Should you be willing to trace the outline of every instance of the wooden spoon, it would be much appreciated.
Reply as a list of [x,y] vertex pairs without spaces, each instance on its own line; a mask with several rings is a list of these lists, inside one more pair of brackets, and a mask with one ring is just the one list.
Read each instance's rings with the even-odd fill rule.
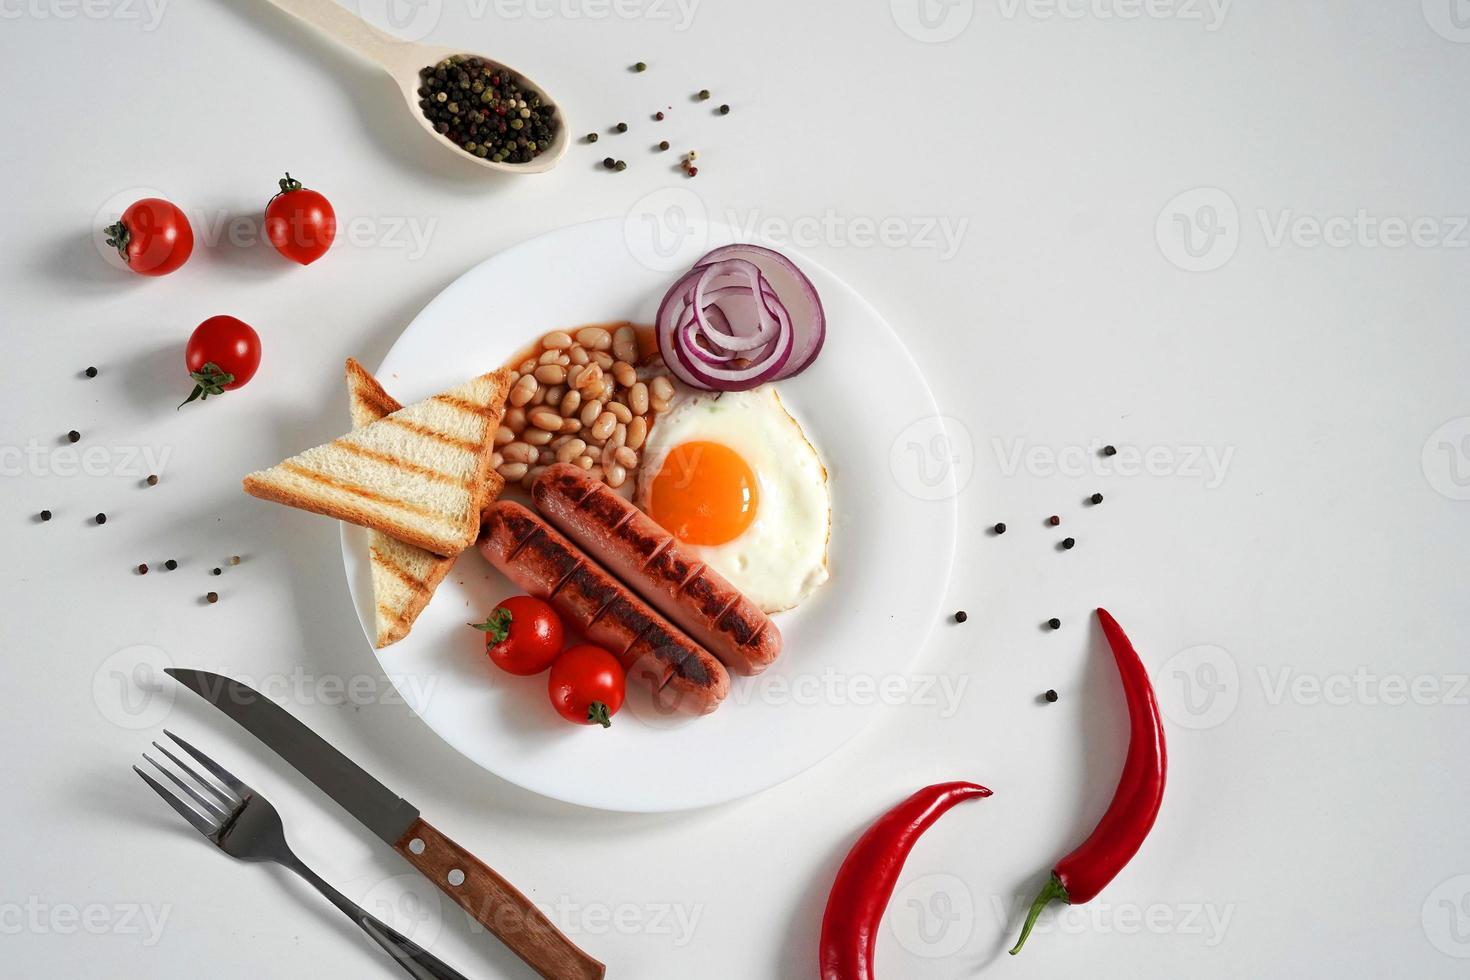
[[496,162],[466,151],[436,131],[419,107],[420,70],[453,55],[471,56],[457,49],[407,42],[383,33],[332,0],[271,0],[274,4],[376,64],[389,74],[398,86],[414,119],[437,144],[465,159],[492,170],[522,174],[546,172],[555,166],[565,154],[570,143],[566,122],[560,109],[548,96],[544,88],[519,71],[497,60],[478,56],[487,62],[519,79],[524,86],[539,93],[543,103],[555,107],[556,131],[552,143],[527,163]]

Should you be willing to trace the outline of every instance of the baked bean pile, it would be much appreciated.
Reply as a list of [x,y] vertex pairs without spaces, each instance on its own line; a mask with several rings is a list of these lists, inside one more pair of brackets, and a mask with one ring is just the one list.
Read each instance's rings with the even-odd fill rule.
[[639,365],[639,343],[632,325],[613,328],[585,327],[574,332],[552,331],[539,340],[539,353],[520,362],[512,371],[506,412],[496,436],[495,468],[508,484],[517,483],[525,490],[547,466],[560,462],[572,462],[615,489],[626,483],[639,464],[639,454],[656,415],[667,410],[675,390],[656,355],[652,364]]

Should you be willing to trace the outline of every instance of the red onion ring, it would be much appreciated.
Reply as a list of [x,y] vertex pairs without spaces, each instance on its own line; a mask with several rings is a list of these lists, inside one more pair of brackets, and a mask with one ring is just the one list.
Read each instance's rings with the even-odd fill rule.
[[[687,384],[701,389],[724,391],[745,390],[799,373],[818,353],[825,337],[825,318],[814,287],[795,265],[779,253],[756,246],[736,245],[712,251],[673,284],[659,306],[655,327],[659,350],[672,373]],[[785,302],[793,296],[799,313],[795,316]]]

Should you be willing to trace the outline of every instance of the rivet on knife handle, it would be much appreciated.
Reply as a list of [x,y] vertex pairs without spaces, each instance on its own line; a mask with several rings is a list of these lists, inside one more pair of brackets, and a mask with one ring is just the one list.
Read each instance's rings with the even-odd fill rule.
[[471,916],[481,923],[546,980],[602,980],[606,967],[581,950],[507,880],[420,818],[393,847]]

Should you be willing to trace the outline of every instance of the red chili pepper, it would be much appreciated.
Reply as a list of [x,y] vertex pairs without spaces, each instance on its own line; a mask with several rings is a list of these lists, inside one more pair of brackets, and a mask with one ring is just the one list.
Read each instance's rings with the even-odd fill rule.
[[823,920],[820,943],[820,973],[822,980],[872,980],[874,951],[877,930],[907,856],[922,833],[953,806],[968,799],[989,797],[991,790],[970,782],[947,782],[922,789],[878,819],[853,846],[839,870],[830,893]]
[[1093,899],[1134,856],[1152,828],[1161,805],[1167,765],[1165,740],[1159,709],[1147,670],[1121,627],[1106,610],[1099,608],[1096,613],[1114,656],[1124,688],[1130,723],[1130,742],[1121,777],[1111,804],[1092,833],[1081,845],[1055,865],[1050,879],[1033,903],[1012,956],[1020,951],[1042,910],[1052,899],[1078,905]]

